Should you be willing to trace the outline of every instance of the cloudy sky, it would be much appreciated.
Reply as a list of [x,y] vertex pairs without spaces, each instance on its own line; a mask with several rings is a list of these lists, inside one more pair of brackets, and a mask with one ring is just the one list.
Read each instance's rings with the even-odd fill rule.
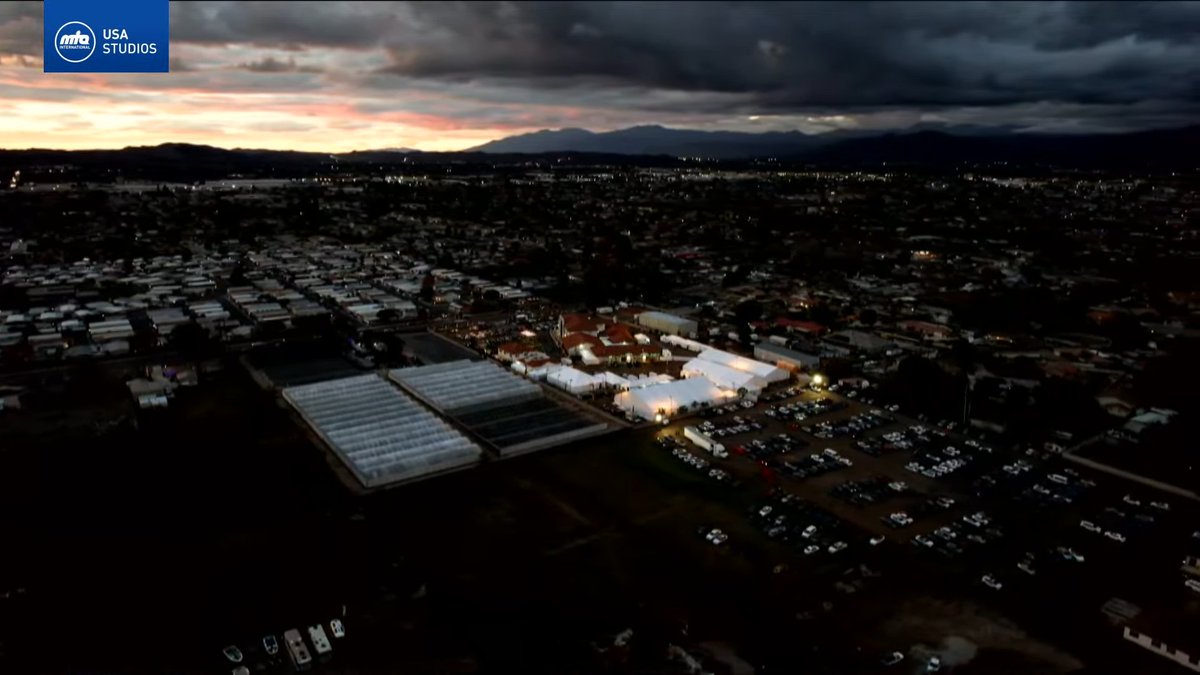
[[394,147],[440,150],[467,148],[498,137],[545,128],[576,127],[604,130],[640,124],[709,129],[826,131],[841,128],[900,128],[919,123],[1007,125],[1030,131],[1113,131],[1181,125],[1200,122],[1200,3],[1002,2],[860,3],[692,2],[430,2],[171,2],[171,74],[42,74],[42,8],[39,2],[0,3],[0,147],[117,147],[175,141],[225,146],[338,151]]

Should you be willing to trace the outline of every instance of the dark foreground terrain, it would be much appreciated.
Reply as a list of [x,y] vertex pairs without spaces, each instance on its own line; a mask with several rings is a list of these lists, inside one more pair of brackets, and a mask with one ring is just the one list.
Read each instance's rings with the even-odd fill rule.
[[[763,487],[751,478],[732,488],[690,473],[651,442],[650,432],[629,432],[365,497],[351,497],[273,397],[232,364],[197,388],[182,391],[167,411],[141,416],[132,430],[133,413],[113,373],[74,374],[66,385],[46,381],[42,409],[7,413],[0,423],[0,527],[5,543],[0,561],[0,586],[26,589],[0,606],[0,672],[229,672],[220,647],[238,643],[254,672],[286,672],[286,663],[270,663],[257,647],[262,636],[344,615],[348,633],[317,672],[475,673],[685,672],[661,658],[668,641],[724,659],[732,672],[876,672],[878,654],[923,644],[953,652],[962,638],[961,673],[1068,672],[1089,664],[1094,672],[1157,672],[1117,639],[1079,655],[1089,627],[1038,626],[1036,597],[1017,620],[1004,618],[970,599],[976,592],[934,569],[921,569],[900,545],[856,546],[851,557],[806,560],[768,540],[748,524],[744,509],[762,500]],[[847,595],[832,588],[845,569],[863,562],[884,573]],[[636,635],[629,650],[602,658],[592,647],[631,627]],[[699,525],[718,525],[732,535],[728,547],[712,547],[695,535]]]

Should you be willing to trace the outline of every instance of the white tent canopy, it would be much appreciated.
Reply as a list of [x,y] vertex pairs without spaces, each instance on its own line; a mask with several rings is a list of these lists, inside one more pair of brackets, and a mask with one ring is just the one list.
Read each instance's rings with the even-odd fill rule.
[[684,377],[689,378],[700,376],[705,377],[720,387],[734,391],[744,388],[752,392],[760,391],[767,386],[766,380],[750,372],[736,369],[716,362],[698,358],[694,358],[683,365],[681,373]]
[[711,348],[707,348],[699,354],[697,358],[717,363],[741,371],[753,374],[769,383],[787,380],[791,375],[785,370],[763,362]]
[[597,378],[587,373],[568,366],[563,366],[549,373],[547,377],[547,383],[558,388],[574,394],[583,394],[594,390],[603,384],[602,378]]
[[726,393],[710,380],[702,376],[672,381],[629,390],[614,396],[614,405],[643,419],[654,419],[655,415],[661,411],[669,416],[674,414],[682,407],[693,409],[700,405],[719,405],[736,396],[732,392]]

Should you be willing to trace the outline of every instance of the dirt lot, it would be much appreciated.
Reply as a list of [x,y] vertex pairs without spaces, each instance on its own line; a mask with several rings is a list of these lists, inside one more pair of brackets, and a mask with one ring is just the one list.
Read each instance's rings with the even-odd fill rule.
[[[513,672],[554,674],[597,672],[599,665],[590,644],[634,627],[635,648],[613,672],[672,672],[661,662],[665,643],[718,645],[723,657],[774,672],[875,672],[878,651],[937,645],[954,634],[972,641],[979,651],[962,671],[1063,672],[1072,661],[967,601],[933,569],[908,570],[906,548],[857,544],[841,557],[802,558],[794,548],[770,541],[747,519],[747,508],[762,502],[767,488],[745,459],[740,487],[718,483],[688,468],[653,443],[654,429],[628,431],[367,496],[354,498],[337,483],[321,455],[270,396],[240,371],[229,371],[180,396],[165,415],[141,420],[140,430],[97,436],[89,425],[40,444],[36,433],[0,454],[7,555],[0,567],[0,583],[29,589],[21,603],[0,608],[11,671],[210,672],[222,668],[220,646],[237,642],[256,665],[264,656],[252,646],[263,636],[347,612],[348,636],[320,672]],[[846,450],[857,464],[845,474],[892,473],[898,459],[877,460]],[[696,534],[701,525],[728,531],[729,545],[714,548]],[[883,576],[844,575],[862,562]],[[73,635],[77,650],[55,649],[63,634]],[[933,600],[924,578],[950,600]],[[825,484],[814,482],[813,500],[822,500]],[[830,509],[858,511],[830,499]],[[97,402],[97,419],[113,412]]]

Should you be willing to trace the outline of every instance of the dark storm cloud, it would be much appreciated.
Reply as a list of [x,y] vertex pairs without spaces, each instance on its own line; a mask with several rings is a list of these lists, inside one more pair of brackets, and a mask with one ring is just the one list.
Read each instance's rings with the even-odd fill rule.
[[403,28],[401,18],[406,12],[405,3],[374,2],[171,2],[172,39],[194,43],[249,44],[262,46],[304,48],[315,47],[371,48]]
[[0,55],[40,55],[42,50],[43,29],[42,12],[42,2],[12,2],[10,3],[0,3]]
[[286,59],[278,59],[272,56],[267,57],[254,61],[244,62],[238,65],[238,68],[251,72],[264,73],[280,73],[291,72],[314,73],[323,72],[319,68],[298,64],[293,56]]
[[[1125,110],[1146,116],[1124,120],[1130,125],[1188,122],[1200,99],[1200,3],[1164,2],[861,2],[778,3],[774,2],[171,2],[172,40],[185,48],[229,48],[234,69],[247,78],[320,69],[340,83],[377,94],[390,88],[482,93],[478,100],[645,112],[668,120],[672,114],[740,115],[877,114],[883,111],[971,110],[982,120],[989,110],[1071,111],[1075,119],[1113,124]],[[41,5],[34,3],[0,3],[0,56],[41,54]],[[364,55],[359,66],[324,58],[327,49]]]
[[651,88],[752,94],[758,104],[769,110],[823,106],[997,105],[1043,100],[1116,103],[1153,99],[1197,100],[1200,94],[1200,12],[1196,4],[1091,3],[648,3],[431,3],[412,6],[416,21],[439,30],[390,42],[393,73],[456,80],[492,77],[525,80],[532,85],[571,77],[589,83],[620,83]]

